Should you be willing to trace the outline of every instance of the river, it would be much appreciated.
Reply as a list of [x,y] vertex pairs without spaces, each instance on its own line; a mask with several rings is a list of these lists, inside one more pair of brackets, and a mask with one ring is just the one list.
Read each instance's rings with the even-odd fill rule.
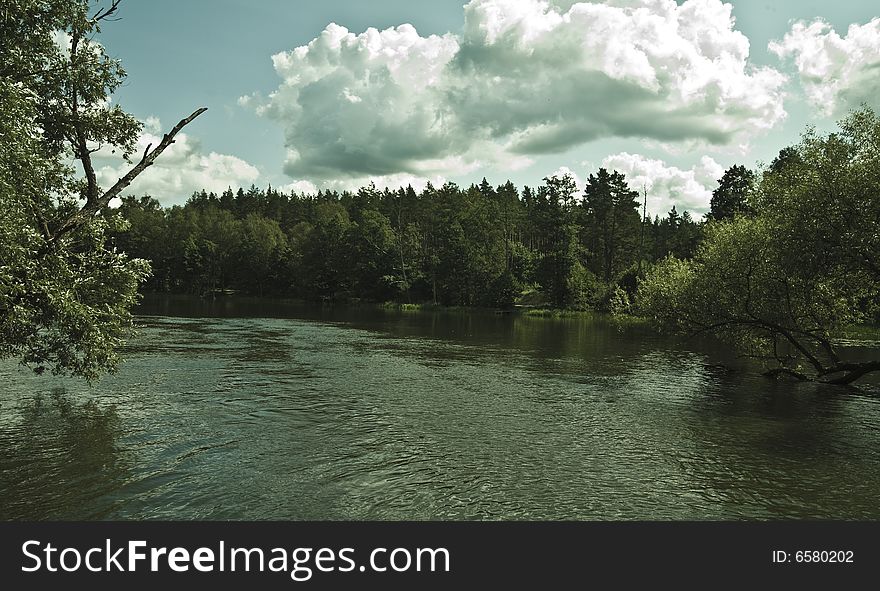
[[765,379],[714,342],[664,338],[645,326],[596,317],[542,318],[487,312],[411,312],[366,308],[312,308],[278,302],[227,299],[209,302],[184,298],[151,298],[139,310],[139,334],[126,346],[121,371],[92,385],[70,379],[33,375],[10,360],[0,365],[0,519],[254,519],[321,520],[427,519],[620,520],[880,518],[880,391],[875,382],[862,391]]

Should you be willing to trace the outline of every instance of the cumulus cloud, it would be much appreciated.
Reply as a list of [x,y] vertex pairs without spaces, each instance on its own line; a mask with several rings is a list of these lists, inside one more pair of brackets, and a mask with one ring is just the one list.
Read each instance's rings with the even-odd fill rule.
[[685,209],[698,218],[709,211],[712,192],[717,185],[717,180],[723,176],[724,168],[709,156],[703,156],[698,164],[687,170],[668,165],[661,160],[648,158],[642,155],[623,152],[606,157],[601,166],[609,170],[616,170],[624,174],[630,187],[641,191],[647,189],[647,209],[650,216],[659,215],[664,216],[674,205],[680,214]]
[[373,183],[379,191],[386,189],[396,190],[402,187],[411,186],[416,192],[420,192],[426,188],[429,182],[433,187],[440,187],[448,181],[446,177],[439,175],[415,175],[403,173],[388,175],[355,177],[336,179],[329,179],[316,184],[309,181],[299,180],[284,185],[279,188],[282,192],[293,192],[307,194],[314,194],[320,189],[341,192],[345,191],[356,192],[360,189]]
[[[174,143],[123,192],[127,194],[149,194],[164,203],[182,203],[194,192],[204,189],[218,193],[230,187],[246,186],[256,181],[260,175],[257,168],[238,157],[214,152],[204,153],[199,140],[185,133],[181,133],[176,136]],[[109,188],[134,165],[122,160],[120,155],[105,147],[93,155],[99,184],[105,188]],[[133,158],[137,158],[151,143],[154,147],[161,141],[162,125],[156,117],[148,117],[144,123],[144,130],[138,139]]]
[[[401,173],[427,173],[466,165],[457,152],[454,133],[444,119],[442,91],[444,68],[457,50],[457,43],[451,35],[422,38],[411,25],[405,25],[380,32],[373,28],[355,36],[343,27],[332,24],[308,45],[272,57],[275,70],[283,81],[282,85],[257,107],[258,112],[284,124],[288,151],[284,170],[292,177],[319,180]],[[247,97],[240,102],[261,102],[254,97]]]
[[650,0],[610,3],[572,3],[566,12],[539,0],[476,0],[465,7],[465,29],[456,64],[467,79],[465,97],[480,108],[463,111],[473,124],[484,122],[496,136],[513,137],[513,150],[528,153],[556,152],[601,136],[643,137],[664,141],[695,139],[722,145],[770,128],[783,117],[782,92],[783,76],[775,70],[754,68],[748,62],[749,40],[734,28],[731,7],[716,0],[689,0],[680,6],[671,0]]
[[447,178],[440,174],[416,175],[405,173],[348,179],[341,181],[330,181],[327,186],[340,191],[345,190],[355,191],[360,188],[373,183],[381,190],[387,188],[394,190],[401,187],[412,186],[416,192],[420,192],[426,188],[428,183],[438,188],[447,182]]
[[730,6],[718,0],[614,0],[600,3],[524,0],[473,0],[464,7],[465,24],[461,33],[423,37],[410,25],[355,34],[333,23],[307,45],[272,56],[274,67],[282,82],[268,97],[244,96],[240,102],[283,125],[288,151],[284,172],[293,178],[318,182],[332,179],[416,175],[459,175],[483,166],[507,169],[528,165],[535,155],[561,152],[590,141],[610,137],[633,137],[668,143],[692,141],[718,145],[742,144],[783,120],[784,76],[774,69],[754,67],[749,61],[749,40],[735,28]]
[[568,167],[566,166],[561,166],[547,177],[556,177],[561,178],[567,175],[571,177],[575,184],[579,193],[582,193],[585,187],[583,180],[580,175]]
[[311,195],[317,193],[318,187],[313,183],[309,181],[303,181],[301,180],[285,184],[277,188],[283,193],[293,193]]
[[802,87],[809,101],[825,115],[838,115],[865,102],[877,106],[880,93],[880,18],[875,18],[863,25],[856,24],[850,25],[845,37],[841,37],[831,25],[821,20],[817,20],[810,23],[796,22],[782,40],[771,42],[768,49],[781,58],[792,58],[797,69]]

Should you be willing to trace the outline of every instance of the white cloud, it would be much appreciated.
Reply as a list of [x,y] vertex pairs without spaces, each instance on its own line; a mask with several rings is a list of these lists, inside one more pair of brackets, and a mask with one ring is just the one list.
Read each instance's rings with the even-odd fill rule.
[[294,193],[310,195],[317,193],[318,189],[316,185],[309,181],[303,181],[301,180],[285,184],[277,188],[283,193]]
[[799,73],[801,84],[809,101],[825,115],[840,114],[865,102],[877,106],[880,93],[880,18],[875,18],[863,25],[851,24],[845,37],[841,37],[827,22],[817,20],[810,23],[796,22],[781,41],[770,42],[769,49],[781,58],[792,58]]
[[334,180],[321,181],[317,184],[303,180],[291,182],[277,188],[281,191],[287,193],[293,192],[305,194],[315,194],[320,189],[341,192],[345,191],[356,192],[361,188],[374,184],[380,192],[386,188],[394,191],[402,187],[412,186],[417,193],[423,191],[429,182],[437,189],[447,182],[447,178],[439,175],[419,176],[404,173],[402,174],[356,177]]
[[697,139],[718,145],[742,140],[770,128],[784,116],[782,90],[783,76],[775,70],[753,68],[748,61],[748,38],[734,29],[730,6],[715,0],[690,0],[679,6],[672,0],[649,0],[611,4],[573,3],[565,13],[539,0],[476,0],[465,7],[466,21],[463,43],[456,62],[466,75],[467,99],[482,110],[467,109],[466,116],[486,118],[495,135],[513,134],[513,149],[528,153],[558,151],[593,139],[610,136],[650,138],[664,142]]
[[437,107],[442,105],[443,70],[458,48],[452,35],[422,38],[411,25],[405,25],[380,32],[372,28],[357,36],[333,23],[308,45],[273,56],[274,68],[284,82],[264,101],[252,96],[241,100],[242,105],[258,103],[257,111],[284,124],[288,149],[285,170],[292,178],[314,181],[405,173],[431,175],[437,170],[461,165],[454,143],[456,139]]
[[561,166],[547,177],[553,177],[553,176],[561,178],[568,174],[573,180],[577,188],[579,194],[582,193],[585,187],[583,180],[579,175],[567,166]]
[[158,135],[162,134],[162,127],[161,122],[158,117],[152,116],[148,116],[143,122],[143,130],[148,133],[154,135]]
[[[71,46],[72,38],[71,34],[66,31],[58,29],[51,32],[50,35],[51,40],[56,46],[64,59],[69,59],[71,54]],[[100,57],[104,51],[104,46],[100,43],[93,39],[81,39],[79,44],[80,50],[84,47],[88,48],[96,57]]]
[[284,128],[288,152],[284,171],[292,178],[318,183],[342,178],[389,177],[396,174],[454,176],[485,166],[508,170],[529,164],[533,155],[558,152],[605,137],[638,137],[671,144],[686,142],[739,146],[783,120],[784,76],[774,69],[754,67],[748,60],[749,40],[735,28],[730,6],[718,0],[638,0],[598,3],[527,0],[473,0],[464,7],[465,24],[461,34],[423,37],[410,25],[355,34],[333,23],[307,45],[273,56],[274,67],[282,82],[266,99],[256,95],[241,98],[240,103],[276,121]]
[[414,175],[407,173],[400,173],[398,174],[377,176],[352,179],[340,182],[330,183],[331,188],[335,188],[338,190],[346,190],[355,191],[359,188],[374,183],[378,189],[382,190],[386,188],[393,190],[410,185],[417,192],[423,191],[429,182],[437,189],[448,181],[444,176],[435,174],[429,175]]
[[709,156],[703,156],[698,164],[687,170],[668,165],[663,161],[625,152],[606,157],[601,166],[609,170],[617,170],[625,175],[629,186],[641,193],[644,187],[647,191],[647,209],[650,216],[658,215],[663,216],[674,206],[680,213],[687,209],[696,219],[708,212],[712,193],[724,171],[723,167]]
[[[122,193],[139,195],[148,194],[167,204],[182,203],[196,191],[203,190],[219,193],[230,187],[248,186],[259,178],[258,168],[237,157],[214,152],[204,153],[198,140],[185,133],[179,133],[173,144]],[[116,153],[107,148],[103,148],[93,155],[99,184],[106,189],[110,187],[135,164],[126,162]],[[144,123],[144,131],[139,138],[132,158],[135,163],[148,145],[156,146],[161,140],[161,123],[156,117],[148,117]]]
[[50,34],[52,41],[56,46],[61,54],[65,59],[69,59],[71,46],[71,35],[65,31],[61,30],[55,30]]

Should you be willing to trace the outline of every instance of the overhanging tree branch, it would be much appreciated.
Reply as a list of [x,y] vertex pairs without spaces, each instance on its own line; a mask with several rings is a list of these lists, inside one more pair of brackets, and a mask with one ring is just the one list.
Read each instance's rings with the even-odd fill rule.
[[[90,20],[94,23],[107,19],[111,16],[117,11],[120,4],[122,0],[112,0],[111,6],[104,9],[99,10],[97,14]],[[117,19],[111,19],[114,20],[119,20]]]
[[[134,179],[150,166],[163,152],[175,142],[174,138],[183,128],[207,110],[205,106],[180,121],[167,133],[163,137],[161,142],[154,148],[148,146],[139,162],[125,175],[121,178],[108,190],[98,197],[96,188],[93,195],[88,195],[84,206],[61,223],[52,236],[51,242],[56,243],[64,235],[82,224],[108,206],[110,201],[117,196],[134,181]],[[90,157],[87,153],[80,155],[90,162]]]
[[854,363],[842,363],[828,369],[823,372],[823,376],[834,375],[834,374],[843,373],[840,377],[824,381],[831,384],[848,385],[871,372],[880,371],[880,361],[870,361],[872,362]]

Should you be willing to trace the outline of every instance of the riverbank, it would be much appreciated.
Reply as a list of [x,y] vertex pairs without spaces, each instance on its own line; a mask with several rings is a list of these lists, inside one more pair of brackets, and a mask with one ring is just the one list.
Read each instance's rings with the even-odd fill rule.
[[380,302],[354,298],[343,300],[311,300],[274,296],[259,296],[242,294],[231,292],[218,292],[209,296],[196,296],[189,294],[161,292],[148,292],[141,295],[144,299],[154,301],[165,299],[172,301],[192,301],[196,300],[221,304],[225,302],[270,302],[287,305],[315,307],[365,309],[381,309],[405,312],[483,312],[501,314],[518,314],[532,317],[567,318],[611,317],[647,321],[648,319],[626,314],[613,314],[597,310],[588,310],[550,307],[538,304],[516,305],[506,308],[471,306],[451,306],[433,302],[407,303],[390,301]]
[[[518,305],[508,309],[461,306],[447,306],[431,302],[421,303],[377,302],[354,299],[343,301],[312,301],[296,298],[231,294],[208,298],[189,295],[159,292],[143,293],[143,303],[135,309],[135,314],[146,305],[153,310],[164,301],[169,303],[177,313],[188,304],[200,301],[207,312],[216,311],[222,314],[223,310],[252,305],[263,307],[267,305],[291,308],[309,308],[394,311],[404,313],[429,313],[462,314],[477,313],[522,316],[532,318],[561,319],[601,319],[621,325],[652,325],[652,319],[641,316],[590,310],[561,309],[536,305]],[[880,325],[863,324],[841,328],[833,337],[843,345],[880,348]]]

